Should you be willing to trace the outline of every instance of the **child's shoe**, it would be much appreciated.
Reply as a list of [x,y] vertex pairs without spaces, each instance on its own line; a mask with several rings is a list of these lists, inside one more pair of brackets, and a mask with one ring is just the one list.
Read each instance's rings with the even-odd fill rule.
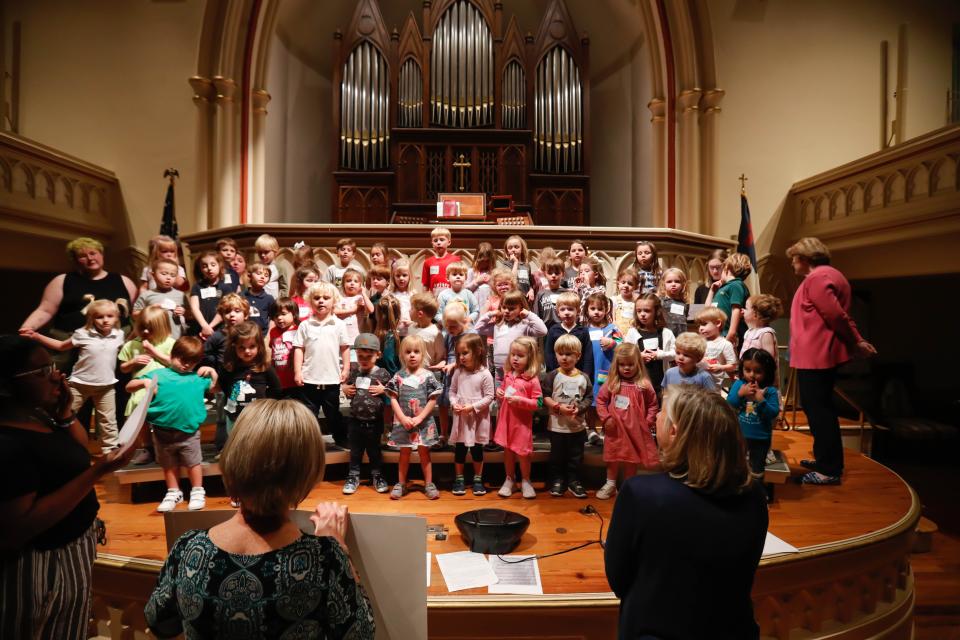
[[615,482],[610,481],[608,480],[596,493],[596,498],[605,500],[609,499],[615,495],[617,491]]
[[584,499],[588,497],[588,495],[586,491],[583,487],[579,480],[573,480],[568,483],[568,488],[571,493],[577,498]]
[[440,493],[438,489],[434,483],[430,482],[425,484],[424,492],[427,498],[431,500],[439,499]]
[[498,493],[499,497],[508,498],[513,494],[514,480],[508,477],[505,480]]
[[203,487],[192,487],[188,505],[188,509],[192,511],[204,509],[205,505],[205,491]]
[[526,479],[521,480],[521,490],[523,498],[528,499],[536,499],[536,492],[534,488],[531,483]]
[[359,485],[359,478],[350,474],[347,479],[342,489],[342,493],[346,495],[351,495],[355,493],[358,489]]
[[597,431],[593,431],[589,433],[588,440],[588,444],[595,446],[602,446],[604,441],[603,437]]
[[454,481],[453,485],[452,490],[453,495],[461,496],[466,494],[466,490],[465,483],[463,476],[457,476]]
[[240,502],[237,500],[231,497],[230,502],[230,506],[233,508],[240,508]]
[[166,495],[156,509],[159,512],[168,512],[174,510],[179,503],[183,501],[183,493],[178,489],[168,489]]
[[561,497],[566,491],[566,486],[562,480],[556,480],[551,486],[549,492],[551,496],[557,497]]
[[376,492],[381,494],[389,492],[389,486],[383,477],[379,475],[377,475],[372,478],[372,485]]
[[486,495],[487,491],[481,479],[474,479],[472,486],[472,492],[474,496],[481,496]]
[[402,498],[406,493],[406,488],[404,484],[398,482],[393,488],[390,493],[390,498],[396,500]]

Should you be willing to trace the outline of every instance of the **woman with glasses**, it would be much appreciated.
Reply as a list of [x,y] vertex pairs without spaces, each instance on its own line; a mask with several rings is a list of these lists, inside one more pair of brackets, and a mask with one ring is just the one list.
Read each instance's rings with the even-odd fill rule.
[[71,397],[65,379],[42,346],[24,337],[0,335],[0,613],[0,638],[63,639],[86,638],[89,615],[92,565],[95,557],[97,500],[93,484],[102,476],[126,464],[133,450],[124,455],[110,454],[91,463],[85,430],[71,410]]

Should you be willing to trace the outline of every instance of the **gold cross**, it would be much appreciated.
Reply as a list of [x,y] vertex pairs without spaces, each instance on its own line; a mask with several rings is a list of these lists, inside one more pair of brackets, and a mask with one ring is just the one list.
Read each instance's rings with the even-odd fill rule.
[[460,192],[465,192],[465,170],[473,165],[471,162],[465,160],[465,155],[461,153],[459,156],[458,160],[453,162],[451,165],[459,170],[459,184],[458,188]]
[[746,175],[742,173],[739,177],[738,179],[740,180],[741,184],[741,192],[744,193],[745,191],[745,182],[749,179],[745,176]]

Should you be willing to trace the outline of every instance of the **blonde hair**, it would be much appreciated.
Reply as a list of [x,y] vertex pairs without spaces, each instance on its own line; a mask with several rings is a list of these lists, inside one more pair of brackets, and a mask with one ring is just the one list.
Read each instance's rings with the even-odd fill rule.
[[726,323],[728,317],[726,313],[717,307],[709,306],[711,307],[705,307],[695,316],[695,322],[699,325],[707,322],[718,323],[722,325]]
[[595,256],[589,255],[584,258],[580,266],[589,265],[591,269],[596,275],[596,284],[600,286],[606,286],[606,278],[601,263]]
[[559,355],[561,354],[572,353],[579,356],[582,352],[582,346],[579,339],[573,335],[568,333],[565,333],[558,338],[554,344],[554,352]]
[[451,320],[455,320],[464,325],[467,321],[467,311],[464,306],[459,300],[450,300],[444,308],[442,316],[444,322]]
[[534,378],[539,374],[541,363],[540,355],[537,343],[534,338],[527,336],[522,336],[515,339],[510,346],[511,352],[515,346],[523,349],[526,353],[528,360],[527,367],[522,374],[525,378]]
[[231,292],[222,296],[217,306],[217,313],[223,315],[228,311],[234,309],[240,309],[246,319],[249,315],[250,309],[249,301],[243,296],[239,294]]
[[683,270],[676,267],[671,267],[664,270],[659,281],[658,294],[662,297],[669,297],[666,292],[665,285],[666,279],[671,276],[678,276],[681,283],[681,289],[679,293],[679,300],[686,300],[687,296],[687,287],[688,281],[686,273]]
[[236,422],[220,458],[220,467],[223,480],[229,494],[241,503],[241,509],[246,518],[283,520],[287,510],[299,504],[322,478],[325,464],[325,449],[317,419],[303,404],[295,400],[258,399],[246,407]]
[[683,352],[691,357],[695,356],[698,362],[702,359],[705,353],[707,345],[706,341],[703,337],[696,333],[687,331],[682,333],[676,338],[675,345],[675,350]]
[[556,307],[557,309],[561,306],[569,306],[574,308],[579,311],[581,302],[579,295],[576,293],[571,291],[567,291],[557,296]]
[[313,306],[312,300],[315,295],[322,294],[326,294],[331,295],[334,303],[339,302],[340,296],[338,289],[331,283],[324,281],[313,283],[304,294],[305,299],[311,307],[312,310]]
[[440,236],[444,236],[451,240],[452,240],[452,234],[447,228],[443,227],[435,227],[431,232],[431,239]]
[[512,290],[516,290],[518,286],[517,280],[512,271],[512,270],[501,267],[497,267],[492,270],[490,279],[493,284],[493,289],[496,289],[496,282],[505,280],[510,282],[512,286]]
[[66,248],[66,252],[71,259],[76,260],[76,255],[78,251],[95,250],[103,254],[104,249],[104,245],[98,240],[88,237],[79,237],[67,243]]
[[522,264],[528,262],[528,248],[524,239],[519,235],[511,235],[504,241],[504,252],[507,256],[507,247],[513,240],[519,243],[521,250],[519,259]]
[[435,296],[429,292],[421,292],[411,296],[410,303],[413,310],[419,311],[432,318],[435,316],[439,308],[438,302]]
[[619,393],[621,385],[621,380],[618,366],[621,361],[632,359],[636,365],[637,371],[637,377],[641,383],[648,380],[648,374],[644,365],[640,349],[637,345],[631,343],[623,342],[616,346],[614,350],[614,356],[609,368],[607,379],[605,384],[613,394]]
[[748,255],[740,253],[734,253],[725,260],[723,266],[723,271],[728,271],[737,278],[746,279],[752,271],[752,266]]
[[87,306],[85,326],[86,329],[92,329],[94,325],[95,316],[99,313],[106,311],[112,311],[119,322],[120,314],[118,305],[114,302],[107,299],[96,299]]
[[255,251],[270,251],[279,252],[280,248],[278,241],[272,236],[268,234],[262,234],[255,240],[254,247]]
[[148,331],[149,337],[148,341],[155,345],[160,343],[167,339],[171,335],[172,331],[169,314],[158,304],[152,304],[145,307],[136,318],[135,323],[135,329],[138,336],[142,339],[144,330]]
[[815,237],[803,237],[787,249],[786,254],[788,258],[799,257],[806,260],[812,265],[817,266],[830,264],[831,256],[830,251],[822,241]]
[[448,277],[454,274],[460,274],[465,275],[467,271],[467,265],[463,262],[460,261],[449,264],[445,269],[445,273]]
[[150,270],[155,273],[160,266],[164,265],[173,267],[175,275],[179,275],[179,269],[180,265],[174,260],[167,258],[157,258],[151,261]]
[[622,279],[626,278],[632,281],[634,288],[639,287],[640,282],[638,272],[632,267],[627,267],[618,273],[617,278],[618,284]]
[[741,493],[749,487],[753,479],[746,462],[745,445],[736,413],[722,396],[693,385],[671,385],[663,398],[664,420],[675,427],[676,435],[671,443],[661,443],[662,467],[672,478],[683,481],[687,486],[707,494],[726,494]]
[[757,294],[749,297],[746,302],[750,304],[755,316],[759,319],[764,321],[768,324],[782,315],[783,311],[783,306],[779,298],[775,296],[767,294]]
[[[419,335],[411,334],[403,338],[399,346],[399,352],[402,361],[403,356],[407,351],[417,348],[420,352],[422,357],[421,364],[421,368],[426,368],[430,366],[431,362],[426,343]],[[403,362],[404,369],[406,367],[405,362]]]
[[148,243],[148,258],[151,262],[159,258],[160,251],[162,251],[164,247],[172,247],[173,250],[179,254],[178,246],[175,240],[168,235],[160,234],[151,238]]
[[408,274],[411,278],[408,282],[406,291],[410,291],[412,284],[412,277],[410,264],[408,260],[404,259],[399,259],[394,261],[391,267],[391,272],[389,285],[388,289],[391,291],[396,291],[396,280],[395,280],[397,272],[401,270],[406,270]]

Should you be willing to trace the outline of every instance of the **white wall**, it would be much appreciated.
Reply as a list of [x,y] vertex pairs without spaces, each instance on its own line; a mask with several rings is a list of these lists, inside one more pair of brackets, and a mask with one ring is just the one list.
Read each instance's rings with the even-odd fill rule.
[[136,245],[144,246],[159,229],[166,186],[163,170],[175,166],[182,176],[177,189],[178,219],[183,233],[194,229],[196,112],[187,78],[196,73],[196,61],[204,8],[202,1],[164,2],[97,0],[5,0],[5,30],[16,19],[22,23],[20,135],[114,171],[118,176]]
[[[960,21],[960,2],[941,0],[712,0],[708,4],[716,50],[718,85],[727,91],[718,122],[719,149],[718,168],[717,235],[735,234],[739,223],[739,183],[736,177],[745,172],[755,235],[759,236],[781,205],[792,183],[880,150],[880,46],[881,40],[889,41],[890,93],[894,90],[893,73],[896,67],[898,24],[907,23],[908,55],[905,137],[910,138],[945,125],[945,94],[951,83],[951,25]],[[893,118],[895,104],[891,94],[889,117]],[[763,254],[765,238],[760,238],[758,253]]]

